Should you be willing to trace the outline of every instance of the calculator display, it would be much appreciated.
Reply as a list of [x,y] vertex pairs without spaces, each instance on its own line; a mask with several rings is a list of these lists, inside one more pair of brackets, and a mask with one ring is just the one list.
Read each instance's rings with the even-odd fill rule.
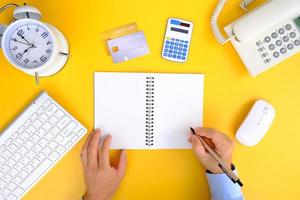
[[188,34],[188,30],[181,29],[173,27],[171,27],[171,31],[173,31],[183,33]]

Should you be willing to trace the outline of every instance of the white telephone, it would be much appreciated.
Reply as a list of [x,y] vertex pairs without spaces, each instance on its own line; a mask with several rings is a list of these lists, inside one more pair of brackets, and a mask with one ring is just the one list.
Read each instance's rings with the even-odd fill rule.
[[[229,41],[231,42],[251,75],[255,76],[261,73],[292,56],[300,51],[300,0],[272,0],[268,1],[259,7],[252,11],[225,27],[228,38],[225,38],[218,27],[217,23],[218,17],[222,10],[227,0],[220,0],[212,16],[211,21],[212,30],[219,43],[224,44]],[[246,9],[246,6],[254,0],[243,0],[241,4],[242,8]]]

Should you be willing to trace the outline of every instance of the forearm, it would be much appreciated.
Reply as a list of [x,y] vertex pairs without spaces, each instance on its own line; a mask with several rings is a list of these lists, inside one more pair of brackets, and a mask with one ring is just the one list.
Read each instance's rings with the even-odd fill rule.
[[[209,172],[206,173],[211,194],[213,200],[242,200],[244,199],[242,191],[239,185],[238,184],[234,184],[224,173],[220,174],[213,174]],[[233,165],[234,173],[236,173],[236,171]]]

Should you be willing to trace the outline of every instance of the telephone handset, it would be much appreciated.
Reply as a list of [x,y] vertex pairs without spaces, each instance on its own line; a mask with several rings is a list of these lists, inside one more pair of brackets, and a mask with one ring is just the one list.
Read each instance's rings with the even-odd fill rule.
[[[300,51],[300,0],[271,0],[267,2],[225,27],[225,31],[228,35],[228,39],[223,36],[217,25],[217,19],[227,0],[220,0],[215,11],[214,12],[211,21],[213,31],[218,41],[222,44],[224,44],[230,40],[244,64],[252,76],[255,76],[261,73],[292,56]],[[241,5],[245,6],[253,0],[244,0]]]

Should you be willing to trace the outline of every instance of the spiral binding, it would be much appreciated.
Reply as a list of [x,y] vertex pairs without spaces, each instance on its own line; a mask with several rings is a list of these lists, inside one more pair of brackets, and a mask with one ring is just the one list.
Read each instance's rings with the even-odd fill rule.
[[145,144],[148,146],[153,146],[154,144],[154,135],[153,137],[154,131],[154,77],[149,76],[147,77],[146,78],[146,120],[145,139]]

